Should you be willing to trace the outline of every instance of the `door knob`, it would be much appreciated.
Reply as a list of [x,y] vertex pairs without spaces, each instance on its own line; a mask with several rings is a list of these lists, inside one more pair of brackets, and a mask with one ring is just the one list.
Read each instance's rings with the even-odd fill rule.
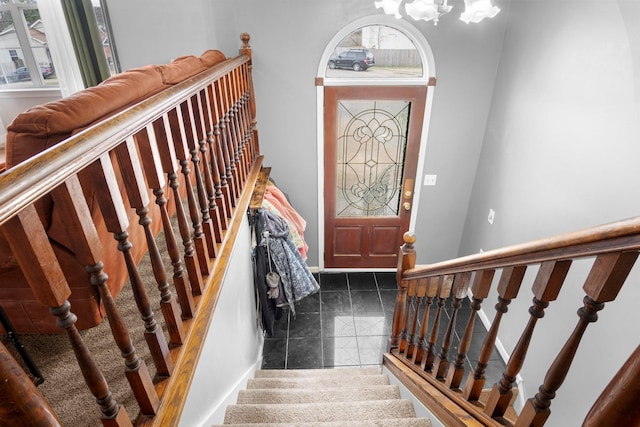
[[404,211],[409,211],[411,208],[411,204],[409,202],[405,202],[404,204],[403,202],[403,208],[406,210]]

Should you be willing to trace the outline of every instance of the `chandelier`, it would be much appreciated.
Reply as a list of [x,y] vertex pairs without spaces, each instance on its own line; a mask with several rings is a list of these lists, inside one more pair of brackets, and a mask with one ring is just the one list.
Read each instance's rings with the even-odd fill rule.
[[[403,1],[406,14],[415,20],[433,21],[436,26],[440,17],[451,11],[452,6],[448,5],[448,0],[415,0],[409,4],[404,0],[380,0],[375,2],[376,8],[382,8],[386,14],[394,15],[398,20],[404,16],[399,12]],[[487,17],[491,18],[497,15],[500,9],[492,4],[490,0],[464,0],[465,8],[464,12],[460,15],[460,19],[466,23],[472,22],[477,23]]]

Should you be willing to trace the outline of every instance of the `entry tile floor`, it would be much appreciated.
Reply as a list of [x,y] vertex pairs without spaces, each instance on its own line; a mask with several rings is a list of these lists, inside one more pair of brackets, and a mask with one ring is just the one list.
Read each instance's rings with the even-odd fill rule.
[[[262,369],[288,369],[346,367],[381,365],[383,355],[387,350],[397,289],[394,272],[366,272],[328,273],[314,274],[320,285],[320,292],[306,298],[296,304],[294,317],[288,309],[276,323],[274,336],[265,338]],[[449,360],[457,353],[457,347],[471,311],[469,302],[466,298],[459,310]],[[480,335],[486,335],[486,330],[480,320],[476,319],[474,339],[466,360],[468,370],[475,366],[482,342]],[[497,351],[495,351],[485,373],[488,385],[499,380],[505,366]],[[442,336],[451,315],[451,302],[447,301],[444,310],[445,314],[439,328]],[[435,314],[435,305],[432,305],[431,315]]]

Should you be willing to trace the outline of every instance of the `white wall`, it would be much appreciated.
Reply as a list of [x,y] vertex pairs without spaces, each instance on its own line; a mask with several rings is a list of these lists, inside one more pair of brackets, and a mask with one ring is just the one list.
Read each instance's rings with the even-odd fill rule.
[[[511,4],[509,19],[481,155],[461,246],[461,255],[487,250],[638,215],[640,208],[638,195],[640,147],[640,73],[640,4],[633,0],[603,1],[591,0],[514,0]],[[598,322],[589,326],[574,364],[551,407],[550,426],[578,425],[601,390],[637,344],[637,334],[632,332],[640,320],[637,304],[640,294],[637,284],[639,274],[635,272],[617,299],[600,312]],[[573,267],[558,300],[552,303],[539,323],[531,346],[538,349],[528,358],[522,373],[527,393],[534,394],[541,383],[547,368],[578,321],[576,311],[582,304],[582,284],[589,267],[581,263]],[[532,295],[530,290],[535,271],[530,271],[517,301],[512,302],[501,328],[500,338],[508,349],[512,349],[527,320]],[[493,319],[495,299],[493,294],[483,306]],[[486,221],[490,207],[496,212],[493,226]]]
[[260,368],[263,337],[257,325],[250,244],[250,228],[245,215],[223,281],[222,290],[216,306],[214,315],[205,339],[205,346],[202,350],[179,426],[206,426],[223,421],[224,409],[228,403],[235,403],[236,390],[243,388],[247,378],[252,376],[253,371]]

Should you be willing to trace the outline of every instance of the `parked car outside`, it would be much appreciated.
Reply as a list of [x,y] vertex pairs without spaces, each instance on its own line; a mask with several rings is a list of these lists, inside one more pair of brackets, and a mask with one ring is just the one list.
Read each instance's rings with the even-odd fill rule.
[[[6,78],[9,82],[13,82],[31,80],[30,73],[27,67],[18,67],[13,73],[9,74]],[[54,72],[53,67],[49,66],[40,66],[40,70],[42,74],[45,79],[53,76]]]
[[366,70],[375,64],[373,54],[367,49],[351,49],[329,59],[329,69],[341,68],[352,69],[355,71],[359,71]]

